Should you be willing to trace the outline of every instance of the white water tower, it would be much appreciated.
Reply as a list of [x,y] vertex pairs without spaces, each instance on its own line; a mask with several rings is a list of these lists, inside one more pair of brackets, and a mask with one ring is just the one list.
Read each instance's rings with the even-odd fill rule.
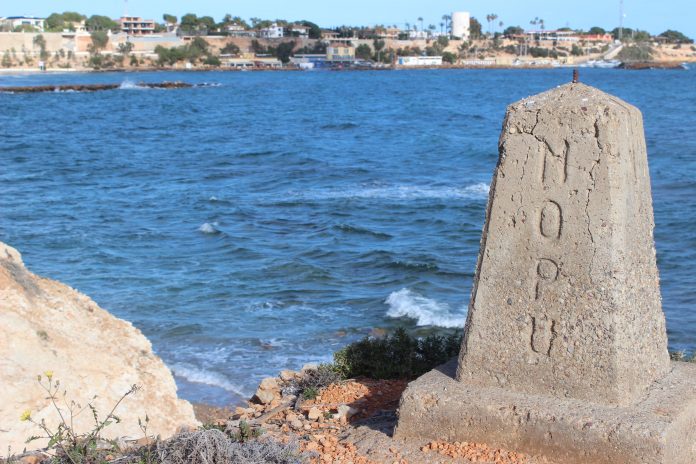
[[460,38],[464,40],[469,40],[470,36],[470,12],[454,12],[451,16],[451,28],[452,36]]

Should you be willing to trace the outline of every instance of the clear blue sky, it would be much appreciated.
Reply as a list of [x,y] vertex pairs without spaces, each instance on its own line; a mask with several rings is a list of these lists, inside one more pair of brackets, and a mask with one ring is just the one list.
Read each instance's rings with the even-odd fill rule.
[[[586,29],[594,25],[611,29],[619,24],[619,0],[472,0],[466,1],[436,0],[351,0],[347,2],[318,0],[198,0],[194,2],[182,0],[128,0],[129,14],[160,20],[162,13],[166,12],[180,16],[188,12],[213,16],[217,21],[226,13],[247,18],[255,16],[265,19],[309,19],[324,27],[346,24],[359,25],[417,23],[416,19],[422,15],[426,26],[434,23],[438,28],[442,15],[457,11],[469,11],[481,21],[485,28],[485,15],[495,12],[506,25],[519,25],[530,28],[529,21],[537,16],[545,20],[547,29],[567,26]],[[696,38],[696,0],[624,0],[625,26],[647,30],[655,35],[669,28],[682,31],[692,38]],[[55,11],[78,11],[88,15],[99,14],[117,17],[124,12],[124,0],[25,0],[20,2],[0,1],[0,16],[17,15],[45,16]]]

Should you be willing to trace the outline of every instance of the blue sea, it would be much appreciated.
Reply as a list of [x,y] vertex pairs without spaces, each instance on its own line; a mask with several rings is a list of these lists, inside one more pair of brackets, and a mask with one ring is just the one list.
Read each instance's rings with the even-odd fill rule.
[[[490,181],[497,159],[497,140],[507,104],[571,80],[570,69],[544,70],[438,70],[375,72],[172,73],[0,75],[0,86],[72,83],[124,83],[119,90],[89,93],[0,94],[0,240],[20,249],[30,270],[76,287],[115,315],[133,322],[152,342],[155,350],[173,371],[183,398],[213,404],[231,404],[252,393],[259,379],[283,369],[331,359],[331,353],[375,330],[403,326],[417,334],[461,329],[465,319]],[[636,71],[581,69],[580,80],[629,101],[643,110],[653,187],[658,261],[671,350],[696,349],[696,71]],[[143,90],[132,84],[168,80],[213,84],[189,89]]]

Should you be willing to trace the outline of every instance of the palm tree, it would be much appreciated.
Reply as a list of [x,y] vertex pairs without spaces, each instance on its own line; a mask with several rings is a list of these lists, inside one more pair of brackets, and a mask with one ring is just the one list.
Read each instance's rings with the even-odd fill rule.
[[433,36],[433,32],[436,30],[436,26],[432,24],[431,24],[428,26],[429,32],[430,30],[429,35],[431,37]]
[[445,23],[444,22],[440,22],[441,35],[442,34],[444,34],[444,29],[443,31]]
[[424,31],[423,18],[424,17],[418,17],[418,20],[421,24],[421,31]]
[[489,29],[489,34],[491,34],[492,36],[493,30],[493,26],[492,26],[494,22],[498,17],[498,15],[494,13],[492,13],[485,16],[488,23]]

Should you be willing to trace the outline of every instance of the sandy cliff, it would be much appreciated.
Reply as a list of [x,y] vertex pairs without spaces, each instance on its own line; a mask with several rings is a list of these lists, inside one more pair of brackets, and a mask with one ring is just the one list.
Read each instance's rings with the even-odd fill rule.
[[[68,399],[85,405],[96,395],[92,403],[102,415],[106,415],[119,398],[135,383],[142,388],[136,393],[126,398],[116,412],[122,421],[107,428],[105,435],[109,437],[132,436],[139,432],[138,419],[149,415],[149,433],[170,436],[181,426],[197,424],[192,407],[187,401],[178,399],[174,379],[162,360],[154,354],[150,343],[141,332],[130,324],[109,314],[88,297],[61,283],[35,275],[26,269],[18,251],[0,242],[0,455],[6,454],[9,445],[16,452],[44,445],[40,440],[25,446],[25,438],[40,432],[32,423],[19,420],[24,411],[30,410],[35,421],[45,420],[49,426],[55,425],[58,413],[48,405],[45,392],[38,384],[37,375],[52,370],[54,380],[60,380],[61,391],[66,390]],[[74,420],[77,431],[88,431],[94,422],[88,409]]]

